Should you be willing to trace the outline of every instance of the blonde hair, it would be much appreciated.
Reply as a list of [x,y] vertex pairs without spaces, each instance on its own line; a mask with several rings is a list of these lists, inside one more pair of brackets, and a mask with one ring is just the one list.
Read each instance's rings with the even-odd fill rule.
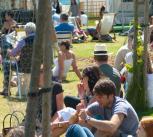
[[28,22],[25,26],[25,30],[27,34],[28,32],[28,34],[36,32],[36,27],[35,23],[31,22]]
[[153,137],[153,117],[151,116],[146,116],[148,117],[143,117],[141,121],[140,122],[141,125],[144,129],[147,135],[147,137]]

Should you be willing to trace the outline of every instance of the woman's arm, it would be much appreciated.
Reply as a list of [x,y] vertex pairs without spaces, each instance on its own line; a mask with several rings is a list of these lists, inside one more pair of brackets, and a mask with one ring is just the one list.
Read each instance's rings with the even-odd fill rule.
[[61,93],[56,95],[56,98],[57,110],[58,111],[62,109],[63,109],[63,103],[64,105],[63,96],[63,92]]
[[72,53],[73,63],[72,61],[72,66],[73,70],[81,81],[82,77],[80,72],[77,66],[76,61],[75,55]]
[[64,55],[59,51],[58,57],[59,71],[59,80],[62,80],[64,71]]
[[96,31],[99,33],[100,33],[101,27],[101,20],[100,20],[96,27]]

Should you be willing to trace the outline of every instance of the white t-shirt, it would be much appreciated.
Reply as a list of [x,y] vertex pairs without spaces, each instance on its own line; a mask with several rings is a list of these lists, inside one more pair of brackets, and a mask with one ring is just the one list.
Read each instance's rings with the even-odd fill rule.
[[86,14],[82,14],[80,17],[81,21],[81,24],[86,26],[88,22],[88,18]]
[[134,65],[133,64],[133,52],[130,52],[126,54],[125,59],[126,64]]

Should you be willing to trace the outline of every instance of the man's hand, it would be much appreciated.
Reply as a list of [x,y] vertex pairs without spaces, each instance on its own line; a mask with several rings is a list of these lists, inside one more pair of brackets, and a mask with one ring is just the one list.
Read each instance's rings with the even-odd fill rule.
[[87,114],[85,110],[86,109],[82,109],[79,114],[80,119],[84,121],[85,121],[88,115]]
[[76,107],[76,109],[78,112],[82,111],[80,110],[85,108],[85,106],[83,103],[79,103]]
[[77,111],[74,115],[73,114],[69,120],[69,124],[74,124],[78,122],[79,120],[78,113]]

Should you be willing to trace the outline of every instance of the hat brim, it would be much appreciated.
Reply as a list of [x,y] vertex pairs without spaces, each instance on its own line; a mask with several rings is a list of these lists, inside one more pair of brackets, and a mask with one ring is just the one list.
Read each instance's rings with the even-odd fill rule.
[[93,53],[93,55],[110,55],[114,53],[96,53],[98,54]]

